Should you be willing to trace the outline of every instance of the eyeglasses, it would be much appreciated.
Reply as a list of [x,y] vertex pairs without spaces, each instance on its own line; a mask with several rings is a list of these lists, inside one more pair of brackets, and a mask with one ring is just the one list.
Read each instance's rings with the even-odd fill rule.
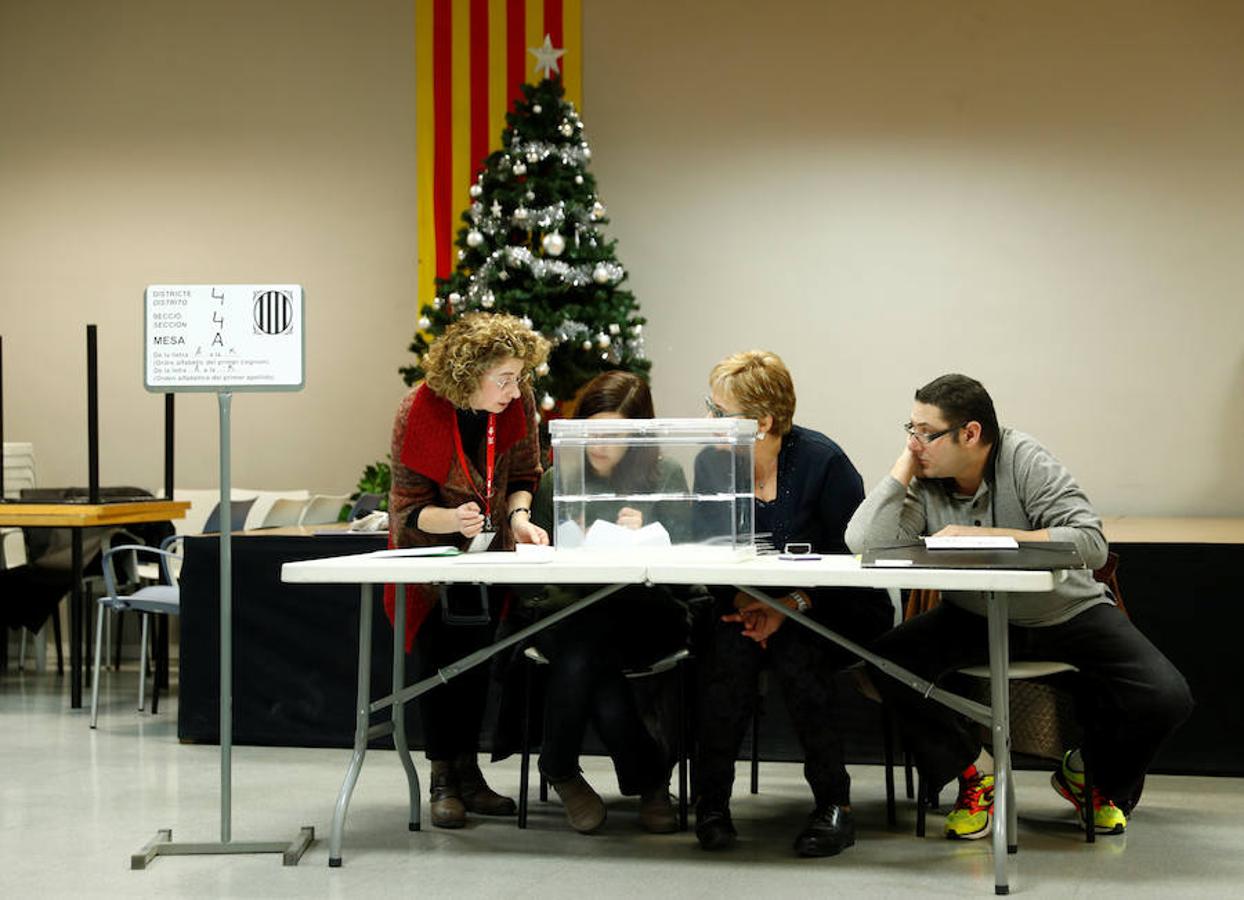
[[485,376],[491,381],[501,390],[507,390],[513,387],[523,385],[531,381],[531,374],[528,372],[524,372],[516,377],[508,376],[501,377],[490,375]]
[[904,430],[910,437],[914,437],[920,442],[926,445],[930,444],[944,436],[961,428],[968,423],[964,422],[937,432],[923,432],[917,431],[913,423],[909,421],[902,426]]
[[705,405],[709,415],[714,418],[747,418],[746,414],[742,412],[732,413],[728,412],[713,401],[710,396],[705,395],[704,399]]

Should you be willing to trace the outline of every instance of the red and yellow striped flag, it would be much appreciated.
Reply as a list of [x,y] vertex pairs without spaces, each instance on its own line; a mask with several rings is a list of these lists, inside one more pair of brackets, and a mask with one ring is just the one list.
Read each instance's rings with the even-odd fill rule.
[[434,278],[450,275],[456,263],[453,241],[460,224],[459,215],[470,202],[468,190],[487,155],[499,147],[506,113],[521,94],[520,84],[539,81],[535,57],[528,50],[542,45],[547,34],[553,47],[566,50],[558,61],[567,99],[581,109],[581,0],[416,0],[416,87],[418,226],[418,308],[428,305],[434,295]]

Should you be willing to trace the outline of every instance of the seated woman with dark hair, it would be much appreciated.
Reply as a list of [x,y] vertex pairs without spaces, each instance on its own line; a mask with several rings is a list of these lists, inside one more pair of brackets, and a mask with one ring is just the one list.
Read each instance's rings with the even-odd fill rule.
[[[539,769],[562,799],[570,826],[582,833],[593,833],[606,821],[605,803],[581,775],[579,755],[587,724],[591,721],[614,763],[621,794],[640,796],[640,822],[647,831],[664,834],[678,829],[668,792],[670,761],[643,722],[624,669],[647,665],[686,644],[686,615],[682,606],[664,589],[637,587],[619,592],[539,634],[534,643],[549,662]],[[687,493],[686,478],[680,466],[662,457],[656,448],[598,445],[587,448],[584,475],[587,493]],[[573,417],[589,419],[654,418],[651,394],[646,381],[631,373],[615,371],[596,376],[580,393]],[[688,531],[684,505],[619,501],[614,506],[599,504],[594,514],[633,529],[658,520],[675,536]],[[532,521],[553,535],[553,470],[545,473],[533,504]],[[574,591],[553,588],[527,605],[537,610],[565,606],[579,597]]]

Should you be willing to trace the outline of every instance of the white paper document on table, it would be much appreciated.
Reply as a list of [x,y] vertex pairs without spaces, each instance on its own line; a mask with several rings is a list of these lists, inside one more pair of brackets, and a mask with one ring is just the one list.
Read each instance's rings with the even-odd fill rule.
[[364,555],[375,558],[426,557],[436,557],[455,556],[461,553],[456,547],[446,545],[430,546],[403,548],[396,548],[376,551]]
[[1018,543],[1015,538],[1007,536],[977,535],[975,536],[927,536],[923,538],[925,546],[928,550],[965,550],[988,549],[1018,549]]

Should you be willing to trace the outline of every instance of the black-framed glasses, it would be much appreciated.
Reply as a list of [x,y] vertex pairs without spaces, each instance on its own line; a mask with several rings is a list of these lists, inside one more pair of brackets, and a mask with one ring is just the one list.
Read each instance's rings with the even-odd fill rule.
[[939,431],[933,432],[923,432],[917,431],[915,425],[909,421],[902,426],[907,435],[914,438],[923,444],[928,445],[944,436],[961,428],[968,423],[963,422]]
[[746,418],[746,414],[742,412],[732,413],[727,411],[714,402],[710,396],[705,395],[704,400],[707,411],[710,416],[714,418]]

